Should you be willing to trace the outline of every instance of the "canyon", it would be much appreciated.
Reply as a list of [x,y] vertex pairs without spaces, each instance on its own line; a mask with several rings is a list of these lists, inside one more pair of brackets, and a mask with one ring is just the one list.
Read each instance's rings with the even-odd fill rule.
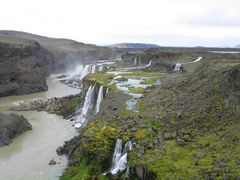
[[[145,49],[102,47],[77,42],[69,40],[48,38],[21,32],[0,31],[0,68],[1,72],[0,87],[0,96],[8,96],[0,98],[0,111],[8,114],[13,112],[24,116],[32,125],[32,132],[26,132],[4,148],[11,150],[20,142],[18,140],[25,137],[29,143],[22,143],[22,147],[27,146],[27,151],[14,152],[16,156],[24,157],[24,153],[32,157],[36,150],[28,144],[32,143],[45,151],[45,155],[41,152],[37,152],[43,160],[38,164],[38,158],[34,157],[35,162],[28,160],[25,167],[20,168],[15,175],[29,179],[40,173],[39,179],[60,179],[64,180],[75,179],[214,179],[218,178],[229,179],[238,179],[240,175],[240,146],[239,126],[240,104],[240,55],[238,50],[234,49],[200,48],[178,48],[156,47]],[[7,150],[0,149],[0,171],[4,169],[4,165],[17,167],[18,162],[6,158]],[[32,135],[39,128],[51,137],[44,143],[36,145]],[[26,168],[35,165],[42,171],[36,171],[32,168]],[[3,177],[15,177],[7,173],[3,173]],[[34,139],[39,139],[42,134],[38,132]],[[44,145],[46,143],[52,144],[51,148]],[[40,122],[44,123],[36,126]]]

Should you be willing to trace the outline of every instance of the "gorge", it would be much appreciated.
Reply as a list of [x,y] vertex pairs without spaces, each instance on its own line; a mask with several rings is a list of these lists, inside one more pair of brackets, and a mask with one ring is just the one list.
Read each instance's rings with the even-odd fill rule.
[[155,47],[147,49],[126,49],[95,46],[62,39],[54,39],[18,32],[11,32],[1,31],[0,36],[0,96],[7,96],[0,98],[0,112],[6,114],[15,113],[23,116],[32,124],[32,129],[15,138],[11,144],[0,148],[0,168],[1,176],[5,179],[59,179],[65,180],[74,179],[214,179],[218,178],[229,179],[240,178],[240,145],[239,126],[240,104],[240,55],[238,50],[234,53],[227,53],[225,49],[216,49],[221,53],[211,52],[211,48],[204,49],[194,48],[177,48]]

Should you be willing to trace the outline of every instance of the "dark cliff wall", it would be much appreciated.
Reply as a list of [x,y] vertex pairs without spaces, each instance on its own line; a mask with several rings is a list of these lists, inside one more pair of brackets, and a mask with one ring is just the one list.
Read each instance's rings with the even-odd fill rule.
[[32,128],[30,123],[22,116],[17,115],[15,114],[11,114],[9,115],[0,113],[0,147],[10,144],[13,138],[14,138],[28,130],[31,130]]
[[26,94],[34,92],[42,91],[47,90],[46,78],[49,74],[52,66],[53,58],[50,52],[42,47],[36,42],[32,41],[24,41],[17,39],[2,39],[1,37],[0,42],[0,96],[17,95]]
[[4,36],[8,38],[20,38],[22,39],[35,41],[37,42],[43,47],[52,53],[54,59],[54,63],[52,67],[52,71],[55,72],[63,72],[66,70],[72,69],[73,68],[77,65],[81,63],[85,63],[93,61],[96,61],[100,59],[114,59],[118,58],[119,59],[123,53],[123,51],[122,50],[113,48],[97,46],[92,44],[87,44],[68,39],[64,39],[52,38],[41,36],[23,32],[13,31],[0,31],[0,37]]
[[191,61],[198,58],[200,56],[205,56],[203,55],[207,53],[206,52],[196,51],[186,51],[170,50],[165,49],[165,51],[155,48],[157,49],[151,49],[147,50],[142,53],[134,53],[136,54],[131,53],[127,53],[123,55],[122,56],[122,62],[126,65],[134,65],[141,66],[147,65],[151,60],[151,65],[150,69],[156,71],[164,71],[164,72],[173,70],[176,63],[183,63]]

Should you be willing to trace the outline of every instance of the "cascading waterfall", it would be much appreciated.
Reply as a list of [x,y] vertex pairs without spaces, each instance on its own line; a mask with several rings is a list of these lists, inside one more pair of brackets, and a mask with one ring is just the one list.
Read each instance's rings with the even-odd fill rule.
[[176,65],[175,63],[174,71],[180,71],[180,69],[182,66],[182,64],[181,63],[177,63]]
[[180,70],[183,65],[184,64],[190,64],[195,63],[201,60],[203,57],[198,57],[198,58],[192,61],[184,63],[183,64],[179,63],[175,64],[175,66],[173,71],[180,71]]
[[96,108],[96,113],[98,113],[100,109],[100,105],[103,99],[103,86],[101,86],[99,90],[97,99]]
[[103,66],[101,66],[103,65],[99,66],[98,71],[101,71],[99,72],[103,71]]
[[145,67],[146,69],[146,67],[150,67],[152,63],[151,59],[149,62]]
[[92,74],[96,72],[96,65],[95,64],[91,64],[89,65],[85,65],[81,74],[80,80],[83,80],[88,74]]
[[134,66],[137,66],[137,57],[135,57],[134,60]]
[[89,110],[92,109],[93,105],[93,98],[95,86],[91,85],[88,89],[87,93],[85,97],[84,104],[81,111],[81,114],[76,117],[75,120],[76,121],[74,127],[76,128],[80,128],[85,122],[86,121]]
[[201,60],[202,58],[203,57],[199,57],[195,60],[187,63],[188,64],[195,63]]
[[84,67],[83,69],[83,65],[78,66],[76,69],[75,69],[73,73],[70,74],[70,78],[73,79],[79,79],[81,77]]
[[91,72],[92,74],[96,72],[96,65],[94,64],[92,65],[91,66]]
[[90,65],[85,65],[82,73],[80,79],[81,80],[85,77],[91,72],[90,69]]
[[124,149],[122,149],[123,145],[122,139],[117,139],[113,156],[112,162],[112,166],[110,170],[110,173],[113,175],[117,175],[118,173],[123,171],[128,168],[127,163],[127,152],[132,150],[133,146],[132,141],[129,141],[125,144]]

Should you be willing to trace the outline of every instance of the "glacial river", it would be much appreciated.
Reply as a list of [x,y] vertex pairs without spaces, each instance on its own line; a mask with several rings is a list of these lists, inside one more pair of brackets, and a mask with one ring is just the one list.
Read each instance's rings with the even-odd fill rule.
[[[55,115],[44,112],[30,111],[26,112],[14,112],[27,118],[30,123],[31,123],[33,130],[26,132],[13,140],[13,141],[10,145],[0,148],[0,180],[54,180],[59,178],[67,164],[67,160],[65,156],[59,156],[56,154],[56,150],[59,146],[63,145],[65,141],[70,139],[77,134],[76,130],[72,127],[72,123],[65,120],[60,116]],[[47,79],[49,90],[45,92],[30,94],[32,95],[17,96],[13,96],[0,98],[0,112],[7,113],[12,113],[8,110],[14,102],[21,101],[27,101],[40,98],[62,97],[67,95],[79,93],[79,89],[74,89],[61,84],[57,81],[56,76],[52,76]],[[51,166],[47,164],[53,158],[58,164]]]

